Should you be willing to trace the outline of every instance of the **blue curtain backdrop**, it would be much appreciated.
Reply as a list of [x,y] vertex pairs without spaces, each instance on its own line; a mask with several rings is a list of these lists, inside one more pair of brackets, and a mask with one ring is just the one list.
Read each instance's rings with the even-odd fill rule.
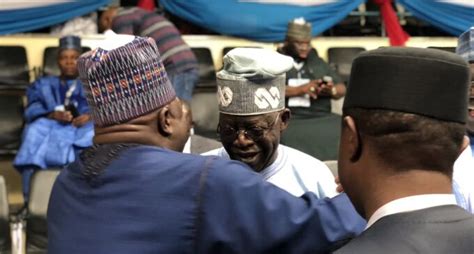
[[111,0],[77,0],[69,2],[51,5],[46,5],[42,7],[25,8],[17,9],[0,10],[0,34],[8,34],[31,31],[32,30],[50,26],[56,24],[72,19],[72,18],[86,14],[96,10],[100,7],[108,4]]
[[218,33],[228,35],[261,41],[283,41],[286,33],[288,21],[299,17],[303,17],[308,21],[312,23],[313,35],[319,34],[336,24],[344,18],[361,3],[367,0],[318,1],[327,3],[316,5],[303,6],[290,3],[293,1],[288,1],[288,4],[263,3],[257,1],[219,0],[160,0],[160,3],[164,6],[166,10],[179,17]]
[[463,32],[469,29],[469,27],[474,26],[474,8],[464,5],[455,4],[448,1],[422,0],[398,0],[398,2],[408,9],[414,16],[431,24],[455,36],[459,36]]

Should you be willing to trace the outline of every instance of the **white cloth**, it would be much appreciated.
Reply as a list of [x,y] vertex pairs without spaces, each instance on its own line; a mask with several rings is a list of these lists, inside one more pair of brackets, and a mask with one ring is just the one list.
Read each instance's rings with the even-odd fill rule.
[[235,48],[227,53],[224,57],[223,60],[224,65],[223,70],[218,73],[218,76],[233,76],[250,79],[255,78],[262,79],[260,78],[271,79],[284,74],[292,68],[293,64],[293,58],[281,54],[269,49],[249,48]]
[[377,209],[368,221],[366,229],[373,225],[377,221],[383,217],[394,214],[413,211],[418,210],[439,206],[446,205],[456,205],[456,200],[453,194],[427,194],[425,195],[420,195],[410,196],[394,200],[388,203]]
[[[318,198],[333,197],[337,195],[334,177],[328,167],[321,161],[311,156],[292,148],[280,144],[278,148],[278,155],[275,161],[261,172],[261,174],[265,180],[285,190],[291,194],[298,197],[309,191],[314,193]],[[201,154],[203,155],[213,155],[229,159],[229,155],[224,148],[220,148]]]
[[463,200],[461,203],[458,199],[458,204],[469,212],[474,213],[474,159],[471,148],[468,146],[461,154],[455,162],[453,169],[453,187],[455,192],[457,191],[462,196]]
[[51,34],[62,36],[70,35],[85,36],[83,35],[98,34],[97,18],[97,14],[95,13],[90,14],[92,15],[88,15],[74,18],[68,21],[61,25],[56,26],[52,28]]

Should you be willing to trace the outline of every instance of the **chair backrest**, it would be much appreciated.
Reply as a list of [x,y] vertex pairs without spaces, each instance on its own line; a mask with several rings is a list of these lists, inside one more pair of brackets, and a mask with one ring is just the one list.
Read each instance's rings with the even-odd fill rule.
[[214,139],[217,137],[216,131],[218,122],[219,114],[218,108],[217,97],[216,92],[201,92],[193,94],[191,102],[192,116],[193,114],[194,129],[195,133],[199,135]]
[[[43,58],[43,75],[45,76],[49,75],[58,76],[60,75],[60,71],[57,62],[58,53],[59,49],[58,47],[48,47],[44,49]],[[89,47],[82,47],[82,51],[85,52],[91,50]]]
[[199,47],[201,48],[191,48],[196,57],[198,62],[199,72],[199,80],[194,89],[195,93],[206,91],[216,91],[217,86],[216,83],[216,73],[214,64],[211,52],[209,48]]
[[25,48],[21,46],[0,46],[0,85],[2,89],[6,87],[20,87],[24,88],[28,86],[30,79],[29,73],[29,69],[26,52]]
[[456,53],[456,47],[441,47],[432,46],[428,47],[428,48],[441,50],[453,53]]
[[42,252],[46,253],[47,247],[47,210],[53,185],[60,171],[58,170],[38,170],[32,177],[30,189],[30,197],[28,205],[28,211],[26,231],[26,238],[27,252],[41,253]]
[[338,73],[345,83],[347,82],[350,75],[351,68],[353,59],[361,52],[365,51],[365,49],[360,47],[344,47],[346,48],[340,47],[342,48],[328,48],[328,61],[330,65],[335,67]]
[[21,135],[23,128],[24,121],[23,114],[23,104],[24,90],[4,90],[0,89],[0,154],[16,154],[20,144],[21,140]]
[[3,250],[9,250],[11,246],[10,229],[9,212],[9,205],[7,195],[7,190],[5,180],[3,176],[0,176],[0,252],[1,254]]
[[337,177],[338,175],[338,161],[336,160],[327,160],[329,161],[324,161],[324,162],[328,167],[331,171],[333,173],[334,177]]

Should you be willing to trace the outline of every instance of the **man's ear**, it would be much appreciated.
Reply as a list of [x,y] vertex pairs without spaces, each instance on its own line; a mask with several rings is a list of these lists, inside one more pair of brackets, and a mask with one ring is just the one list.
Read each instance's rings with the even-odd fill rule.
[[289,109],[285,108],[280,114],[279,118],[280,118],[279,126],[280,128],[280,133],[281,133],[288,128],[289,121],[291,117],[291,111]]
[[158,130],[162,136],[167,137],[171,135],[173,131],[173,129],[171,123],[171,113],[169,107],[170,106],[164,106],[158,113]]
[[359,160],[362,153],[362,141],[354,120],[351,116],[345,116],[343,120],[343,126],[346,137],[344,141],[345,142],[347,142],[348,151],[349,153],[350,159],[353,163]]

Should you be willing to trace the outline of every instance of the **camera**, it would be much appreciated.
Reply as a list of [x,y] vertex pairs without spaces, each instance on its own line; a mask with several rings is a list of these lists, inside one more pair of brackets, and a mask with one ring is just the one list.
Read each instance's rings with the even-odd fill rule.
[[77,109],[73,104],[68,104],[70,105],[65,105],[65,109],[66,111],[70,111],[74,119],[75,118],[79,116],[79,113]]

